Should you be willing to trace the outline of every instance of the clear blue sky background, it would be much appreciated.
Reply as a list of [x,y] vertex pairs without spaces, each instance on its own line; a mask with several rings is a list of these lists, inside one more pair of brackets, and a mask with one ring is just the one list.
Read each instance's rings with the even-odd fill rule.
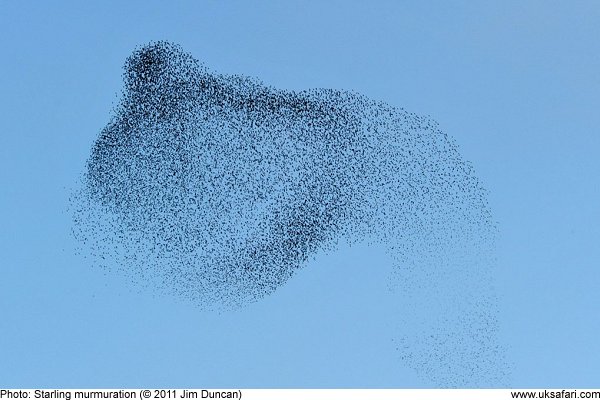
[[[430,384],[399,364],[385,324],[384,290],[387,261],[376,249],[354,248],[318,258],[273,296],[242,311],[221,315],[210,314],[145,289],[133,290],[125,278],[92,269],[74,254],[66,205],[69,192],[121,88],[121,64],[135,46],[161,39],[176,41],[215,71],[253,75],[272,85],[293,90],[317,87],[351,89],[417,113],[431,115],[458,143],[490,191],[490,201],[501,229],[498,287],[501,298],[502,332],[512,363],[512,385],[519,387],[598,387],[600,383],[600,156],[600,3],[594,1],[376,2],[323,1],[131,2],[1,2],[0,13],[0,386],[48,387],[195,386],[423,387]],[[340,269],[349,272],[339,280]]]

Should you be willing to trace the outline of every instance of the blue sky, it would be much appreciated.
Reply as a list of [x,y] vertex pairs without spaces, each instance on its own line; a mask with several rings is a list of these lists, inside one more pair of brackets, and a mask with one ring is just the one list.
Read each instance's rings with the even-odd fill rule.
[[[105,2],[98,4],[65,1],[57,3],[0,3],[1,86],[0,153],[0,269],[0,386],[105,387],[136,386],[347,386],[426,387],[430,384],[400,363],[385,335],[385,308],[372,306],[381,303],[387,260],[374,249],[352,248],[318,258],[277,293],[248,309],[225,315],[205,313],[188,304],[153,294],[150,288],[133,289],[125,278],[93,269],[74,253],[67,207],[69,195],[96,136],[107,121],[121,87],[121,65],[135,47],[160,38],[176,42],[215,71],[256,76],[268,84],[286,89],[325,88],[349,89],[432,118],[456,140],[489,191],[490,203],[500,227],[498,289],[501,299],[502,332],[512,364],[512,385],[519,387],[597,387],[599,370],[600,248],[599,138],[600,116],[600,5],[595,2],[514,1],[492,2],[297,2]],[[353,287],[366,287],[364,298],[348,295]],[[345,281],[334,280],[337,267],[349,271]]]

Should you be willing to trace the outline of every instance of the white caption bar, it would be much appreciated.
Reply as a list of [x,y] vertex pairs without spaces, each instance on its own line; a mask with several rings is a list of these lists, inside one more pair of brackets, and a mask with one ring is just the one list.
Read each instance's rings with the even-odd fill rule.
[[220,399],[273,400],[289,399],[294,400],[313,400],[364,399],[373,400],[402,399],[419,400],[442,399],[478,400],[495,399],[600,399],[600,389],[0,389],[0,400],[9,399],[32,399],[69,400],[90,399],[94,400],[113,399],[150,399],[155,400]]

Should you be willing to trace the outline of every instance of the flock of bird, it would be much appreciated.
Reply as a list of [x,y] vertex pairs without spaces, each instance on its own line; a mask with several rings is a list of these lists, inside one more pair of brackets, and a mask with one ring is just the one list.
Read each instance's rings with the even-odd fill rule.
[[135,281],[181,297],[206,309],[233,309],[268,296],[284,284],[318,252],[336,250],[336,243],[361,241],[384,247],[397,267],[390,281],[398,303],[396,338],[400,359],[441,386],[497,386],[503,377],[502,351],[497,342],[498,326],[496,301],[493,288],[495,227],[484,190],[469,163],[462,158],[455,143],[431,120],[352,92],[321,89],[294,92],[273,88],[247,77],[222,75],[211,71],[176,45],[162,40],[136,49],[125,62],[123,96],[93,145],[79,189],[75,196],[74,232],[86,254],[97,263],[129,275]]

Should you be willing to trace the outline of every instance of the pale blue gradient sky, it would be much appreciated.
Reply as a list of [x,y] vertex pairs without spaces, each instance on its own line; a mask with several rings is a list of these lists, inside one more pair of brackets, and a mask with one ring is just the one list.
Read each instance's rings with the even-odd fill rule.
[[[106,122],[121,86],[121,65],[135,46],[163,38],[177,43],[216,71],[253,75],[272,85],[291,90],[318,87],[350,89],[433,118],[455,139],[489,190],[491,206],[501,229],[498,286],[501,297],[502,333],[513,364],[512,383],[518,387],[598,387],[600,351],[600,245],[600,155],[600,3],[592,1],[377,2],[321,1],[250,2],[65,2],[0,2],[0,108],[0,274],[0,386],[18,387],[223,386],[348,386],[423,387],[429,384],[399,363],[386,334],[383,283],[389,261],[374,249],[356,248],[320,257],[275,295],[241,312],[215,316],[142,289],[135,292],[124,278],[91,269],[72,252],[67,198],[95,137]],[[361,286],[364,298],[347,295]],[[338,279],[340,268],[349,271],[345,280]]]

